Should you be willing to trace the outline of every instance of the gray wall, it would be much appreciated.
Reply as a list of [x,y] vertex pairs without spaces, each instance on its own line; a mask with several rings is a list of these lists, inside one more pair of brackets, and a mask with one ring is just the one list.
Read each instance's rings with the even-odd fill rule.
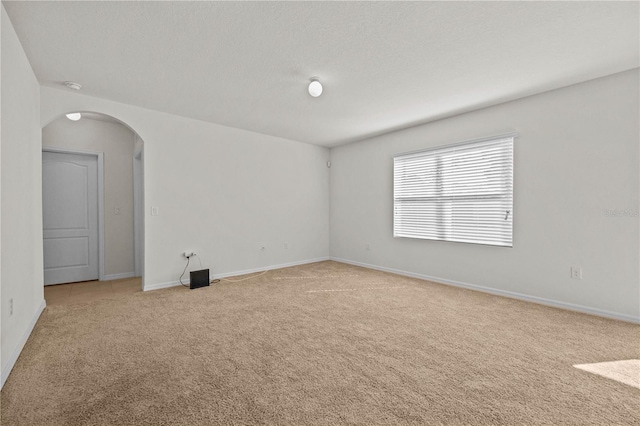
[[[133,161],[135,134],[128,128],[120,124],[83,118],[75,123],[63,116],[43,128],[42,133],[42,146],[71,149],[104,153],[104,203],[105,235],[105,273],[109,279],[125,274],[134,275],[134,237],[133,214]],[[114,214],[117,206],[120,210],[120,215]]]
[[[639,246],[639,218],[632,215],[639,209],[639,70],[630,71],[572,86],[332,149],[330,220],[332,257],[452,281],[532,296],[638,319],[640,307]],[[513,131],[521,135],[515,140],[514,245],[512,249],[456,243],[392,238],[392,158],[394,154]],[[570,266],[583,267],[583,280],[570,279]],[[631,210],[632,216],[609,217],[605,210]]]
[[[1,122],[1,202],[2,206],[1,241],[1,340],[0,362],[2,366],[2,384],[6,378],[39,315],[40,311],[44,306],[43,278],[41,169],[41,134],[39,122],[40,106],[39,85],[3,6],[1,12]],[[10,315],[9,304],[13,298],[13,315]]]

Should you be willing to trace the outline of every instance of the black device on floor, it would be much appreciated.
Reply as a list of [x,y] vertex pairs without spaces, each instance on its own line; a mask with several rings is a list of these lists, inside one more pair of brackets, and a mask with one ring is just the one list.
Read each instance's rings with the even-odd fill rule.
[[209,269],[201,269],[203,270],[191,271],[190,274],[190,289],[194,289],[204,287],[210,285],[209,276]]

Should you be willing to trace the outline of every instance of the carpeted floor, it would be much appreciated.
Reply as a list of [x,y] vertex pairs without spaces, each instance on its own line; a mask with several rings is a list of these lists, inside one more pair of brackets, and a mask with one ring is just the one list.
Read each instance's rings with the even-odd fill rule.
[[640,326],[494,296],[332,262],[320,263],[273,271],[255,279],[236,283],[225,282],[193,291],[180,287],[144,293],[123,294],[97,301],[47,307],[2,391],[2,425],[45,424],[378,424],[640,424],[640,389],[573,367],[573,365],[640,358]]

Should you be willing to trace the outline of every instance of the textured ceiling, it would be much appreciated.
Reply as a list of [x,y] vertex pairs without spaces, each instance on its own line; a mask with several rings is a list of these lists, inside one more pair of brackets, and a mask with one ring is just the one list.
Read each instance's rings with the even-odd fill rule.
[[[86,94],[271,135],[330,147],[396,129],[630,69],[639,67],[639,2],[214,2],[3,2],[41,84],[58,86],[67,79],[81,83]],[[318,76],[326,87],[323,95],[315,100],[305,92],[309,77]]]

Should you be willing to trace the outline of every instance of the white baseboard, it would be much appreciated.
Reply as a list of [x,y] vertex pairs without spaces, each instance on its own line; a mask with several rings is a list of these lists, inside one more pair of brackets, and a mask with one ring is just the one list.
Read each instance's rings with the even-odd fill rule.
[[105,275],[102,280],[103,281],[107,281],[120,279],[131,278],[135,277],[135,272],[129,272],[125,273],[122,273]]
[[[322,257],[320,258],[310,259],[262,267],[212,275],[209,279],[219,279],[228,277],[248,274],[260,272],[267,270],[272,270],[313,263],[329,260],[329,257]],[[143,291],[149,291],[178,286],[181,285],[180,281],[172,281],[170,282],[146,285],[145,284]],[[182,282],[186,285],[188,285],[190,281],[188,277],[182,279]]]
[[4,367],[2,369],[0,380],[0,389],[3,387],[13,368],[19,357],[41,314],[46,306],[46,302],[44,299],[41,304],[36,311],[23,335],[18,343],[18,346],[15,348]]
[[636,317],[591,307],[564,302],[503,290],[472,284],[436,277],[385,267],[334,257],[330,257],[330,260],[362,267],[430,281],[434,282],[492,294],[558,308],[624,321],[633,323],[640,324],[640,317]]

